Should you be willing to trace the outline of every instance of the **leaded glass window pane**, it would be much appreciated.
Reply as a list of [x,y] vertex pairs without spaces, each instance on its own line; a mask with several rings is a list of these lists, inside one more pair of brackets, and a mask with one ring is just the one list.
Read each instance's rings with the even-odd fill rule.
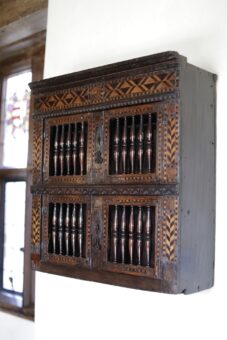
[[6,79],[6,92],[3,119],[3,154],[2,165],[3,167],[20,168],[27,168],[28,141],[29,118],[30,96],[30,92],[28,84],[32,79],[32,74],[29,70],[22,73],[11,76]]

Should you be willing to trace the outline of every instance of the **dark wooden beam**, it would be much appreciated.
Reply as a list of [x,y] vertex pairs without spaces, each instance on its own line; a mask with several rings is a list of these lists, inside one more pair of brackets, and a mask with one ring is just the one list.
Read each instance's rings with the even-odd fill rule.
[[2,47],[0,45],[0,65],[2,66],[5,64],[11,64],[15,62],[15,58],[17,62],[19,59],[23,59],[37,53],[38,50],[44,50],[45,48],[46,32],[44,29],[43,31],[39,32],[27,37],[10,44]]
[[24,50],[41,44],[45,46],[45,39],[47,19],[47,1],[39,0],[22,0],[6,1],[0,0],[0,14],[1,12],[0,21],[0,62],[22,52]]
[[33,13],[25,17],[18,19],[18,20],[11,23],[6,26],[0,28],[0,46],[1,48],[6,47],[17,41],[24,39],[28,37],[46,29],[47,14],[47,10],[43,9],[41,10]]
[[2,28],[20,19],[30,15],[36,12],[47,8],[48,1],[46,0],[0,0],[0,14],[1,12],[0,21],[0,28]]

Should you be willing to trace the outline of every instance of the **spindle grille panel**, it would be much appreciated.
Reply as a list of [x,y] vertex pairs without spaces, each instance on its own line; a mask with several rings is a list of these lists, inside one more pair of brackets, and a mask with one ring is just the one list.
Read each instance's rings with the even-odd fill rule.
[[81,122],[77,123],[51,126],[50,153],[50,167],[49,172],[51,176],[85,175],[87,171],[86,169],[87,131],[87,122]]
[[44,156],[44,181],[56,183],[62,182],[69,183],[85,183],[89,174],[91,167],[92,139],[92,114],[84,114],[83,116],[77,115],[67,117],[63,119],[62,117],[58,118],[48,119],[45,124]]
[[124,174],[133,174],[137,173],[142,174],[155,172],[156,148],[156,125],[157,117],[156,113],[147,113],[149,114],[134,115],[114,118],[110,119],[109,126],[109,170],[109,174],[113,175]]
[[66,256],[81,257],[85,257],[85,247],[86,225],[86,204],[56,203],[49,203],[49,224],[48,235],[49,241],[48,252],[52,254],[57,254]]
[[154,267],[154,254],[155,244],[154,240],[155,234],[155,207],[150,205],[143,206],[133,205],[110,205],[109,210],[108,244],[108,260],[111,262],[116,263],[136,265],[148,267]]
[[[172,182],[176,174],[171,163],[171,176],[169,176],[169,171],[167,168],[167,161],[164,156],[165,148],[165,144],[164,135],[167,123],[166,117],[172,112],[175,111],[175,107],[171,106],[170,103],[156,102],[157,103],[138,105],[108,110],[104,112],[104,136],[105,154],[104,158],[105,162],[105,177],[106,181],[113,184],[118,183],[132,184],[139,183],[155,183],[166,180]],[[165,178],[165,169],[167,169],[168,177]]]
[[145,197],[133,196],[120,196],[116,197],[106,196],[103,202],[103,232],[102,255],[102,265],[103,269],[111,272],[126,273],[132,275],[138,276],[159,277],[160,273],[159,268],[159,260],[161,249],[161,245],[158,239],[162,231],[162,225],[161,214],[163,207],[163,200],[161,196],[149,196]]
[[215,160],[215,84],[216,76],[187,63],[187,59],[174,51],[158,54],[32,83],[31,87],[35,103],[33,141],[33,181],[32,192],[34,196],[33,217],[33,234],[39,236],[32,244],[32,261],[38,270],[99,282],[169,293],[193,292],[211,287],[213,283],[214,216]]
[[44,197],[43,232],[44,248],[42,257],[44,261],[57,263],[74,264],[89,264],[91,244],[90,225],[91,221],[91,207],[89,198],[71,195],[67,196],[59,196],[57,195],[53,196],[45,195]]

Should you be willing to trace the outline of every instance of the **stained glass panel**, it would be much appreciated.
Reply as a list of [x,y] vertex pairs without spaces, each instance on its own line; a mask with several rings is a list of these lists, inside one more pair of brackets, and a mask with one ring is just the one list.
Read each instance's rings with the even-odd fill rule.
[[5,113],[3,119],[3,155],[2,166],[14,168],[27,168],[28,139],[29,117],[30,95],[28,84],[32,79],[32,74],[29,70],[25,72],[11,76],[6,80]]
[[17,292],[22,294],[23,288],[23,273],[24,251],[24,236],[25,214],[25,202],[26,182],[22,181],[18,182],[6,182],[5,187],[4,228],[4,238],[3,271],[3,288],[8,290]]

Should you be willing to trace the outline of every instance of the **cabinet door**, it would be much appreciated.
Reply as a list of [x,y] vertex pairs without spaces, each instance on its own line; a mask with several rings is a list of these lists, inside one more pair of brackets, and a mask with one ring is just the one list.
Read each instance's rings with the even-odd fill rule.
[[90,197],[84,196],[83,197],[74,195],[45,195],[43,198],[43,213],[41,245],[42,245],[41,261],[56,264],[81,265],[86,267],[90,267],[91,251],[91,210]]
[[46,119],[45,124],[44,155],[43,178],[45,182],[51,183],[94,184],[115,184],[123,183],[127,184],[154,183],[174,183],[178,181],[179,171],[179,140],[178,107],[175,102],[163,102],[127,107],[99,112],[81,114],[57,118]]
[[94,145],[93,174],[96,182],[109,183],[140,183],[177,182],[178,178],[178,166],[179,140],[177,104],[169,102],[156,103],[134,106],[104,111],[101,115],[94,120]]
[[96,252],[94,255],[93,265],[99,267],[103,270],[110,272],[122,273],[153,278],[160,278],[161,274],[161,262],[170,263],[174,263],[176,259],[177,248],[178,208],[178,202],[177,197],[148,196],[144,197],[134,196],[123,196],[119,197],[109,196],[94,198],[93,207],[93,220],[94,230],[98,236],[95,245],[97,245]]
[[47,119],[45,123],[44,157],[44,165],[43,169],[44,173],[44,182],[53,183],[70,183],[81,184],[90,182],[92,142],[92,114],[86,113],[82,115],[78,114],[78,115]]

